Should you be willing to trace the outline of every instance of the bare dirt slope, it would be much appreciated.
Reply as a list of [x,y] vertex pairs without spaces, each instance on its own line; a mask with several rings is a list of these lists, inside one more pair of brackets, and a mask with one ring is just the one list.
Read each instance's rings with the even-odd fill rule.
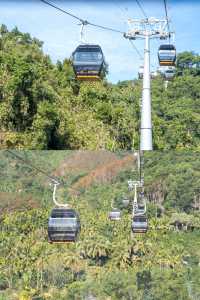
[[105,151],[75,151],[74,154],[64,160],[54,173],[55,176],[60,176],[64,177],[68,174],[76,174],[85,173],[85,175],[78,179],[71,187],[70,192],[74,195],[78,195],[80,190],[89,188],[93,184],[97,183],[97,184],[109,182],[123,170],[129,168],[133,168],[136,161],[136,157],[132,154],[134,153],[124,155],[121,159],[117,154],[111,152]]
[[90,172],[85,176],[79,179],[71,188],[71,194],[75,195],[79,194],[80,189],[85,189],[89,188],[92,184],[99,184],[104,183],[111,182],[113,178],[117,176],[121,171],[126,169],[133,168],[134,162],[135,164],[136,158],[131,154],[130,154],[120,159],[115,159],[109,162],[110,163],[105,163],[96,167],[95,169]]
[[67,174],[74,174],[87,173],[94,169],[98,166],[100,165],[109,163],[111,161],[117,160],[117,155],[113,153],[106,151],[85,151],[81,150],[79,151],[75,151],[72,155],[67,157],[57,169],[55,170],[54,175],[59,177],[60,176],[64,176]]

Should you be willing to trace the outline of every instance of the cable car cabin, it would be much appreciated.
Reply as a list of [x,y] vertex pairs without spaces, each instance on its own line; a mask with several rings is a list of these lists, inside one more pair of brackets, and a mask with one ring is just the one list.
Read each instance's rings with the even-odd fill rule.
[[169,68],[165,70],[163,76],[164,74],[164,79],[167,80],[172,80],[174,78],[176,71],[174,67],[170,67],[172,68]]
[[176,58],[176,49],[174,45],[168,44],[164,44],[166,45],[161,45],[158,52],[158,55],[160,66],[175,66]]
[[117,209],[113,210],[109,213],[109,219],[113,221],[116,221],[121,220],[121,211]]
[[130,202],[131,201],[127,198],[125,196],[122,200],[123,205],[124,207],[128,207]]
[[138,77],[139,79],[143,79],[144,70],[144,66],[140,66],[139,68]]
[[144,215],[146,211],[146,207],[145,204],[138,204],[137,213],[137,215]]
[[79,80],[100,80],[101,78],[101,74],[106,71],[106,65],[104,56],[101,47],[98,45],[79,45],[73,53],[72,56],[73,62],[73,66],[76,77]]
[[155,79],[158,75],[158,72],[156,71],[152,71],[150,77],[151,75],[151,79]]
[[61,243],[70,242],[74,242],[76,241],[81,228],[80,223],[79,215],[77,214],[75,210],[71,209],[61,208],[54,208],[51,213],[48,224],[48,232],[49,242],[52,243],[56,243],[63,242]]
[[140,215],[136,215],[133,217],[132,224],[132,232],[135,233],[146,233],[148,229],[148,225],[147,218],[145,215],[141,216]]

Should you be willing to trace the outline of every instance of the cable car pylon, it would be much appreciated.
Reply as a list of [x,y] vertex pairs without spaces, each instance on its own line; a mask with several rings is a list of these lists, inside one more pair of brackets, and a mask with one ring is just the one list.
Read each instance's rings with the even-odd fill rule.
[[168,24],[168,20],[164,19],[162,20],[158,19],[151,17],[153,18],[137,19],[129,19],[128,22],[131,29],[123,36],[130,40],[143,39],[145,40],[144,53],[144,67],[143,78],[142,101],[141,113],[140,144],[140,151],[149,151],[153,150],[152,135],[152,130],[151,107],[151,83],[150,60],[150,39],[167,39],[172,34],[167,29]]

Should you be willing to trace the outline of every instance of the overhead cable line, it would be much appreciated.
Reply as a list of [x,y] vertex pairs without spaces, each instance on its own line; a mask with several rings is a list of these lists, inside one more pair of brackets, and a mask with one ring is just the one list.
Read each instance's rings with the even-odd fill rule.
[[[139,0],[135,0],[142,13],[148,22],[149,19],[144,9]],[[150,26],[152,29],[151,23]]]
[[[137,53],[140,59],[143,60],[143,57],[141,53],[131,39],[129,39],[130,42],[132,46]],[[125,17],[129,18],[127,14],[125,16],[125,13],[122,8],[123,7],[121,7],[116,3],[114,4],[121,10]]]
[[118,33],[120,33],[124,35],[125,33],[125,32],[115,29],[108,27],[104,27],[106,26],[99,25],[89,22],[86,24],[92,26],[106,30],[112,31]]
[[[130,38],[129,40],[132,46],[137,53],[140,58],[140,60],[143,60],[143,57],[141,53],[135,45],[134,43]],[[154,66],[155,65],[151,64],[151,67],[154,68]]]
[[148,18],[148,17],[145,11],[140,3],[140,1],[139,0],[135,0],[142,13],[147,20]]
[[170,40],[170,32],[169,19],[168,15],[167,2],[168,1],[164,0],[164,4],[165,12],[167,23],[169,35],[169,42]]
[[[134,43],[130,38],[129,40],[132,45],[132,46],[137,53],[140,58],[140,60],[142,60],[143,62],[144,58],[143,56]],[[152,63],[150,64],[152,68],[155,68],[156,66],[156,64],[154,63]]]
[[15,152],[8,149],[5,151],[9,153],[20,161],[29,166],[33,169],[35,169],[37,172],[42,174],[46,176],[45,177],[49,178],[54,185],[55,185],[55,184],[64,186],[68,188],[72,191],[78,192],[77,191],[77,190],[71,187],[68,187],[68,185],[64,183],[60,180],[60,178],[48,175],[50,174],[48,173],[42,169],[37,167],[30,162],[30,161],[15,153]]
[[121,12],[124,17],[124,20],[122,20],[127,22],[127,20],[129,17],[129,15],[127,13],[128,9],[126,8],[122,8],[118,3],[118,1],[115,1],[114,3],[115,5]]
[[68,12],[57,6],[49,2],[44,0],[39,0],[42,2],[56,9],[61,12],[70,16],[78,20],[82,23],[86,22],[86,21],[78,17],[73,14]]
[[133,48],[134,48],[141,60],[143,60],[143,56],[142,55],[138,49],[135,45],[132,40],[129,39],[130,42]]
[[85,20],[65,10],[55,5],[48,1],[44,0],[39,0],[42,2],[56,9],[61,12],[70,16],[73,18],[77,19],[78,20],[84,25],[88,25],[102,29],[107,30],[118,33],[124,34],[124,32],[110,27],[104,26],[90,22],[87,20]]
[[19,155],[15,153],[16,152],[9,150],[5,150],[13,156],[27,165],[28,165],[33,169],[34,169],[38,172],[44,175],[48,178],[55,183],[57,182],[57,183],[61,184],[61,182],[55,177],[50,176],[49,173],[48,173],[40,168],[37,167],[32,164],[29,160],[25,159]]

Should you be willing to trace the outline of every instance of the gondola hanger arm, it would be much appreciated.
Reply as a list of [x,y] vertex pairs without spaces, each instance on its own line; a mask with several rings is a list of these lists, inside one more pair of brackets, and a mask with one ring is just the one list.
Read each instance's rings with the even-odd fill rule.
[[114,201],[114,199],[112,199],[111,204],[111,208],[114,209],[116,208],[113,207]]
[[53,193],[53,201],[55,205],[59,207],[63,207],[67,208],[70,206],[67,204],[63,204],[59,203],[56,199],[56,196],[57,186],[61,184],[60,183],[56,181],[53,181],[54,188]]
[[133,216],[134,216],[138,209],[138,203],[137,194],[137,190],[138,184],[136,183],[134,183],[134,193],[133,208]]
[[81,26],[80,33],[80,40],[81,44],[87,44],[87,43],[84,37],[84,26],[88,25],[88,22],[86,21],[84,21],[79,24]]

